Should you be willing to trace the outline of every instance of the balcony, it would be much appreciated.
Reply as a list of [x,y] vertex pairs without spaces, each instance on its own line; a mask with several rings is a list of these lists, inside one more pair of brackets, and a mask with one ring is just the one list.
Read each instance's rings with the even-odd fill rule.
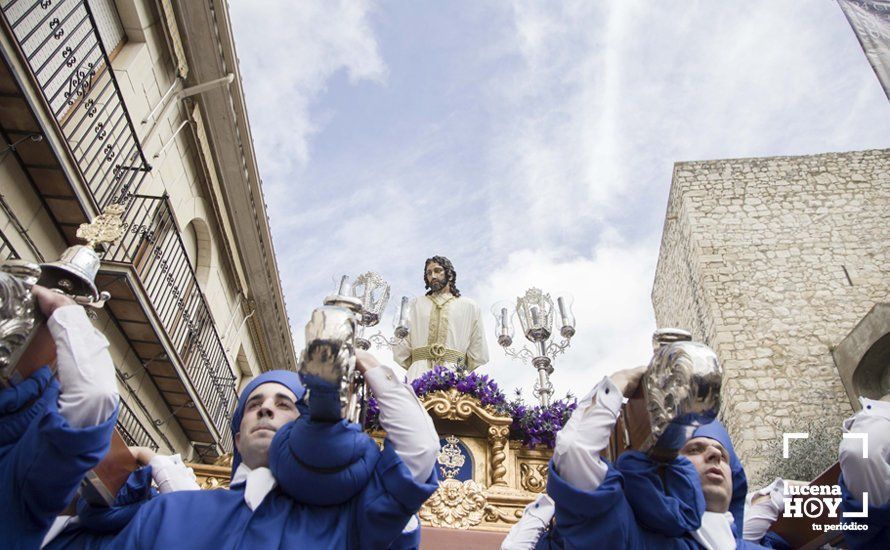
[[[128,193],[137,192],[146,172],[151,169],[143,153],[116,79],[94,14],[85,0],[7,0],[1,2],[4,24],[14,38],[21,57],[28,66],[33,83],[40,91],[46,112],[52,117],[64,139],[64,145],[97,208],[122,200]],[[103,33],[115,41],[123,40],[122,32],[107,31]],[[104,27],[120,26],[115,14],[110,14]],[[27,165],[40,171],[55,167],[38,162]],[[40,185],[40,174],[35,174],[35,182]]]
[[[132,195],[124,215],[127,230],[124,237],[106,252],[97,283],[115,296],[107,306],[190,439],[209,446],[218,445],[223,453],[232,449],[230,430],[231,412],[237,400],[235,375],[186,251],[166,197]],[[210,450],[212,456],[219,450]]]
[[[162,430],[154,430],[175,418],[203,458],[210,459],[233,448],[228,422],[236,401],[235,376],[186,253],[167,199],[137,194],[151,165],[147,162],[111,65],[109,53],[126,41],[112,0],[0,0],[5,56],[0,56],[0,138],[21,144],[11,152],[67,242],[74,245],[76,228],[112,202],[125,205],[124,221],[128,231],[123,239],[106,251],[96,285],[111,292],[114,297],[106,307],[136,353],[171,412],[168,418],[154,419],[155,426],[142,426],[131,407],[139,404],[136,393],[124,397],[119,428],[127,440],[151,447],[159,445],[155,435],[167,440]],[[6,241],[1,239],[0,256],[12,254]],[[43,140],[21,139],[41,135]]]

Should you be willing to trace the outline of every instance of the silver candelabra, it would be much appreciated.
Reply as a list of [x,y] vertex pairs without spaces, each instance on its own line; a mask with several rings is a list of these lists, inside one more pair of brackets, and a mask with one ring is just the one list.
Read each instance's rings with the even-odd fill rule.
[[[570,346],[571,339],[575,333],[575,319],[571,309],[573,300],[570,294],[558,295],[556,304],[561,324],[560,332],[561,340],[557,342],[551,340],[554,317],[554,303],[549,294],[535,287],[527,290],[524,296],[517,297],[515,306],[506,300],[494,304],[491,310],[496,322],[496,337],[499,345],[503,347],[507,356],[529,362],[537,369],[538,379],[535,384],[534,392],[542,405],[549,406],[553,392],[553,387],[549,377],[554,371],[553,360]],[[532,348],[523,345],[519,350],[512,348],[514,331],[513,316],[518,316],[525,337],[532,344]]]
[[378,325],[390,299],[390,285],[378,274],[374,272],[367,272],[350,281],[349,277],[345,275],[341,278],[339,294],[353,297],[361,302],[361,312],[356,337],[356,345],[359,349],[368,350],[373,342],[379,350],[385,347],[391,348],[407,337],[410,331],[409,323],[410,299],[406,295],[401,298],[399,308],[394,319],[394,338],[387,338],[381,331],[365,337],[365,329]]

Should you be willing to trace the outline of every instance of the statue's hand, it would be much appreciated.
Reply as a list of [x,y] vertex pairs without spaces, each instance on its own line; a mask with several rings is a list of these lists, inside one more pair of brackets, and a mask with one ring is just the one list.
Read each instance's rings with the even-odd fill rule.
[[365,350],[356,349],[356,367],[360,373],[364,374],[369,370],[381,366],[381,364],[373,354]]
[[612,374],[610,378],[619,389],[625,397],[630,397],[635,391],[641,380],[643,375],[648,367],[642,366],[636,368],[620,370]]

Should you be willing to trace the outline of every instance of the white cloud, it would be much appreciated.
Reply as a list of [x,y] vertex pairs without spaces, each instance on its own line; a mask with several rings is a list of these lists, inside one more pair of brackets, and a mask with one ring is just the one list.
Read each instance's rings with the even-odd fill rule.
[[[887,125],[869,123],[873,116],[887,113],[886,100],[841,12],[833,3],[801,2],[714,3],[710,2],[575,2],[545,3],[517,0],[513,4],[513,33],[501,33],[499,51],[510,52],[518,62],[508,63],[488,83],[498,127],[490,150],[493,177],[490,191],[493,248],[510,250],[517,240],[530,246],[549,247],[573,238],[577,230],[593,237],[602,223],[614,224],[643,205],[658,219],[670,181],[672,163],[682,160],[804,154],[887,146]],[[529,214],[521,228],[512,221],[516,210]],[[658,222],[649,225],[650,232],[661,228]]]
[[273,0],[236,0],[231,3],[231,18],[237,38],[237,48],[256,146],[259,153],[263,177],[274,186],[279,179],[291,175],[309,161],[310,137],[321,129],[326,113],[312,113],[314,100],[325,91],[328,80],[339,71],[346,71],[350,82],[355,83],[364,80],[383,83],[388,71],[379,54],[377,42],[368,20],[374,4],[366,1],[338,0],[304,0],[298,3]]
[[[646,364],[651,354],[651,335],[655,327],[649,297],[656,261],[650,253],[651,244],[630,246],[615,236],[610,236],[588,256],[559,257],[547,250],[523,250],[512,253],[501,267],[490,274],[484,282],[469,289],[466,295],[475,298],[483,309],[487,336],[492,362],[482,370],[493,375],[508,395],[514,387],[522,387],[527,401],[534,399],[531,392],[536,376],[533,366],[506,357],[494,338],[494,318],[489,312],[490,305],[502,299],[513,301],[533,285],[551,294],[555,301],[558,292],[570,292],[573,296],[577,332],[569,349],[554,360],[555,371],[551,378],[558,398],[569,391],[581,396],[603,376],[618,370]],[[514,345],[527,344],[516,321]]]
[[[887,146],[887,125],[874,122],[888,112],[886,100],[836,4],[821,2],[591,2],[587,1],[480,3],[386,4],[382,14],[369,2],[284,2],[235,0],[232,15],[279,260],[298,348],[307,315],[334,286],[331,276],[375,269],[391,282],[394,296],[420,290],[420,267],[425,257],[442,252],[454,261],[462,278],[461,289],[485,309],[488,337],[494,333],[487,307],[496,300],[513,298],[532,285],[575,293],[578,333],[568,353],[558,358],[553,380],[558,392],[584,393],[603,374],[645,363],[654,326],[650,295],[672,165],[681,160],[812,153]],[[533,385],[533,368],[506,359],[491,337],[492,364],[486,367],[506,389]],[[392,333],[386,318],[382,332]]]

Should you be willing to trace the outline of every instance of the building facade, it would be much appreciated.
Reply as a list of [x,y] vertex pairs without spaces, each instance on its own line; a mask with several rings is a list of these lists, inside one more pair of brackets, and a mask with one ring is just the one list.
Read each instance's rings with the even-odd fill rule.
[[168,0],[1,0],[0,5],[0,151],[0,257],[52,262],[73,243],[78,225],[93,219],[111,203],[124,206],[125,237],[105,250],[97,285],[113,296],[94,321],[110,341],[122,398],[118,429],[129,443],[182,454],[188,460],[210,460],[233,449],[229,426],[239,388],[259,372],[277,368],[295,369],[296,363],[258,173],[225,1],[175,2]]
[[[839,422],[857,408],[856,395],[863,393],[842,380],[833,352],[876,306],[890,298],[890,149],[806,156],[683,162],[675,164],[652,297],[658,327],[690,328],[695,338],[714,348],[726,372],[723,395],[723,415],[745,466],[755,474],[768,461],[767,450],[785,432],[801,432],[802,419],[824,416]],[[887,362],[883,376],[890,382],[890,366]],[[890,334],[890,325],[876,331]],[[881,334],[869,336],[877,343]]]

